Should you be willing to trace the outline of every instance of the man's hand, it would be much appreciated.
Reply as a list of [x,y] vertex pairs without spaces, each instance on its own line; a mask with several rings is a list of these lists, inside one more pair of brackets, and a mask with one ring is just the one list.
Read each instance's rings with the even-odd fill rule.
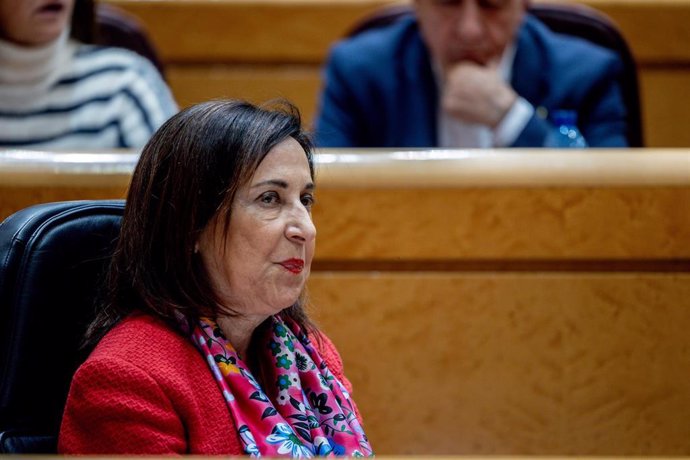
[[513,89],[503,81],[499,73],[497,63],[484,66],[471,62],[465,61],[455,65],[446,72],[443,94],[441,96],[441,107],[450,115],[466,122],[485,125],[493,129],[498,125],[517,99],[517,95]]

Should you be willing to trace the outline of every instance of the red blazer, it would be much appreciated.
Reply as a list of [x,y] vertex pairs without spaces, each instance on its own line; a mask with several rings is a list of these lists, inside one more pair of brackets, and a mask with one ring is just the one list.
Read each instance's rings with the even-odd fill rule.
[[[188,454],[211,455],[245,455],[234,422],[219,389],[204,359],[188,338],[182,336],[162,321],[147,315],[139,314],[126,319],[107,334],[77,371],[72,382],[60,430],[58,451],[63,454]],[[341,358],[330,340],[323,335],[323,341],[314,341],[333,374],[351,391],[351,383],[344,377]]]

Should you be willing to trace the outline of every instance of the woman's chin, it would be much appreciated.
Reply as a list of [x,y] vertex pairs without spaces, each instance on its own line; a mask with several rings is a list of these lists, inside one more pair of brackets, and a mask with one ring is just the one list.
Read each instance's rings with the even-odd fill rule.
[[32,33],[30,37],[25,37],[25,39],[20,41],[25,45],[28,46],[41,46],[46,45],[53,42],[59,38],[62,33],[62,27],[50,27],[46,26],[46,27],[39,28],[36,32]]

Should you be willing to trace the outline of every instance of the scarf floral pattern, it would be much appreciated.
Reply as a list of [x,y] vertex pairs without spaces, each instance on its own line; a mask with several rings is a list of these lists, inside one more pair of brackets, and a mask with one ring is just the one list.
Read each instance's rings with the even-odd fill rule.
[[203,354],[218,384],[237,427],[246,454],[254,457],[269,456],[311,457],[316,456],[372,456],[373,452],[357,418],[347,390],[330,371],[303,331],[292,321],[275,316],[270,319],[270,331],[259,354],[260,363],[271,363],[264,368],[266,391],[262,388],[213,320],[203,317],[192,332],[192,339]]

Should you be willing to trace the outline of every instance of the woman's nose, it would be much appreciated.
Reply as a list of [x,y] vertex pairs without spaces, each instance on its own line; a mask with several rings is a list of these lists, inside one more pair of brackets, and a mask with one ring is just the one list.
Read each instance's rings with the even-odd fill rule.
[[315,239],[316,231],[311,215],[307,209],[301,206],[293,212],[286,229],[286,235],[288,239],[302,243],[310,242]]

